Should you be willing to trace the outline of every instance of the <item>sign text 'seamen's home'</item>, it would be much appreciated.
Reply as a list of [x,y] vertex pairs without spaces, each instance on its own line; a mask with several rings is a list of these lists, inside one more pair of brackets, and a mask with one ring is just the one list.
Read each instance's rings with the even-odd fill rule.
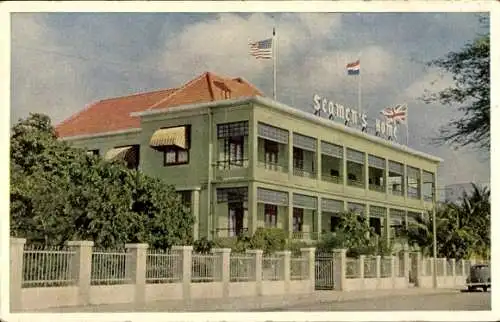
[[[340,104],[330,101],[315,94],[313,97],[313,107],[315,111],[314,114],[319,116],[322,112],[327,115],[330,120],[338,119],[343,121],[344,125],[349,126],[360,126],[362,132],[368,132],[367,114],[358,111],[352,108],[346,107]],[[381,137],[392,141],[397,139],[397,125],[387,120],[382,121],[377,118],[374,131],[375,136]]]

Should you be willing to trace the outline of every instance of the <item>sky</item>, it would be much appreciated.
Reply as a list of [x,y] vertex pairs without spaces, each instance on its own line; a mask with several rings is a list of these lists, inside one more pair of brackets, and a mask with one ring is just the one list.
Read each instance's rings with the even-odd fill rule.
[[[456,150],[448,146],[432,146],[429,141],[438,134],[439,128],[451,120],[461,116],[456,106],[428,105],[419,100],[426,90],[436,91],[452,84],[451,76],[425,66],[425,62],[458,50],[484,30],[479,23],[476,13],[262,13],[16,13],[11,15],[11,125],[32,112],[48,114],[56,124],[100,99],[165,88],[178,87],[207,70],[224,76],[243,77],[272,98],[272,61],[253,59],[248,53],[248,41],[270,38],[273,26],[277,29],[277,101],[311,113],[314,93],[346,106],[357,106],[358,77],[346,75],[345,65],[361,57],[362,110],[373,120],[383,108],[401,103],[408,104],[409,147],[443,158],[444,162],[438,172],[438,185],[468,182],[490,183],[490,153],[466,149]],[[406,130],[402,126],[399,131],[403,137]]]

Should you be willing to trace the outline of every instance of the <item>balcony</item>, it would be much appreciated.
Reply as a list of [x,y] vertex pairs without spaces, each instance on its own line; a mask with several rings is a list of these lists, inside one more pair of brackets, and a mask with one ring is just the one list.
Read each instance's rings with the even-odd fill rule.
[[343,182],[343,178],[339,176],[334,176],[327,174],[322,173],[321,179],[324,181],[330,182],[338,184],[342,184]]
[[292,234],[291,238],[295,240],[319,240],[320,236],[320,233],[318,232],[311,232],[297,231],[293,231]]
[[347,179],[347,183],[350,187],[351,186],[359,188],[363,188],[364,190],[364,182],[363,180],[353,179]]
[[300,168],[294,167],[293,171],[293,175],[307,178],[316,179],[317,175],[316,176],[316,172],[311,171]]
[[242,235],[248,233],[248,228],[238,228],[240,229],[234,228],[216,228],[215,231],[215,237],[218,238],[237,237]]
[[258,161],[258,167],[262,169],[266,169],[266,170],[279,172],[286,173],[288,172],[288,165],[278,162],[276,163],[272,162]]
[[369,184],[369,188],[370,190],[380,192],[385,193],[385,186],[378,184]]

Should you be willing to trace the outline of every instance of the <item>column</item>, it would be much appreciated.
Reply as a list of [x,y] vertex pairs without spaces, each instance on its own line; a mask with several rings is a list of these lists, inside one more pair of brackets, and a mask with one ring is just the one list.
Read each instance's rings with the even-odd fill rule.
[[73,257],[71,265],[72,269],[72,274],[76,279],[76,283],[78,290],[77,301],[78,305],[88,305],[90,301],[90,294],[89,294],[91,282],[91,271],[93,247],[94,243],[93,241],[67,241],[67,246],[72,249],[75,253]]
[[334,263],[335,267],[334,272],[334,289],[338,291],[338,290],[342,291],[345,290],[346,286],[346,249],[337,249],[333,251],[334,255]]
[[192,200],[191,205],[192,209],[191,210],[195,220],[195,222],[193,226],[193,236],[194,240],[198,240],[199,239],[200,219],[200,191],[201,190],[197,189],[192,191]]
[[343,151],[342,168],[342,178],[344,188],[347,184],[347,149],[344,145],[343,147]]
[[293,164],[293,132],[291,131],[289,131],[289,135],[288,154],[288,166],[289,172],[288,170],[289,180],[292,180],[294,173]]
[[440,261],[442,262],[443,272],[443,276],[448,276],[449,274],[449,272],[447,272],[447,260],[448,259],[444,258]]
[[316,178],[319,180],[323,179],[322,178],[322,160],[321,145],[321,141],[322,140],[318,139],[316,141],[316,163],[317,173]]
[[192,254],[193,246],[172,246],[172,252],[178,253],[182,259],[182,274],[181,281],[183,285],[183,299],[188,301],[191,297],[191,288],[192,266]]
[[291,239],[293,236],[293,193],[291,192],[289,192],[288,203],[288,222],[287,226],[288,232],[288,237]]
[[364,153],[364,177],[363,175],[365,182],[364,180],[365,190],[369,190],[369,168],[368,157],[368,153]]
[[450,259],[451,265],[451,272],[450,272],[452,277],[453,285],[454,286],[456,286],[457,282],[456,275],[456,261],[453,257],[453,259]]
[[385,170],[384,175],[385,193],[388,194],[389,194],[389,160],[387,159],[385,159]]
[[316,239],[319,241],[321,237],[322,225],[322,212],[321,201],[321,197],[318,197],[317,200],[317,207],[316,214],[317,212],[316,219]]
[[255,296],[262,296],[262,268],[263,250],[247,250],[246,253],[252,254],[254,257],[254,265],[255,283],[256,287],[255,292],[256,292]]
[[135,286],[135,303],[145,303],[146,270],[147,254],[148,244],[125,244],[125,248],[130,255],[127,259],[126,266],[126,277],[131,279],[131,281]]
[[421,169],[419,169],[419,190],[420,198],[419,198],[422,203],[424,201],[423,192],[423,170]]
[[390,212],[390,208],[385,208],[386,210],[386,214],[385,218],[386,222],[385,229],[386,233],[387,243],[390,244],[391,240],[391,223]]
[[23,308],[22,293],[23,271],[24,247],[25,247],[26,239],[20,238],[14,238],[10,237],[10,279],[9,283],[10,285],[10,309],[12,312],[19,311]]
[[315,289],[315,248],[302,248],[300,249],[302,258],[306,258],[307,260],[308,265],[307,265],[309,281],[310,281],[310,293],[313,293]]
[[283,264],[282,271],[285,287],[285,294],[288,294],[290,290],[290,286],[291,274],[290,270],[291,256],[291,251],[282,251],[275,253],[279,256],[283,258]]
[[403,190],[403,196],[406,201],[408,194],[408,190],[407,169],[407,165],[405,164],[403,164],[403,178],[402,182]]
[[255,117],[255,109],[252,109],[249,118],[249,134],[248,138],[249,154],[249,173],[250,178],[254,179],[258,160],[258,123]]
[[214,248],[211,252],[215,254],[219,257],[220,265],[219,269],[221,274],[222,289],[223,298],[228,298],[229,296],[230,271],[230,258],[231,248]]
[[254,234],[257,228],[258,216],[258,212],[257,191],[257,187],[255,183],[255,181],[251,181],[250,183],[249,181],[248,192],[248,216],[249,214],[248,222],[248,226],[250,235]]
[[381,257],[382,256],[378,255],[375,257],[376,263],[376,272],[377,286],[381,285],[380,284],[381,272]]

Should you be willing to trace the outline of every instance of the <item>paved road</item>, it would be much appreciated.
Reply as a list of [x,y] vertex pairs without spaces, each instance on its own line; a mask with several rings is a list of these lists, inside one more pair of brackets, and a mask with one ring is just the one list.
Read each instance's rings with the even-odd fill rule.
[[430,310],[461,310],[465,311],[472,310],[491,310],[491,292],[465,292],[457,290],[457,291],[444,294],[427,294],[419,296],[411,295],[398,295],[367,299],[359,299],[343,301],[321,301],[316,303],[304,305],[295,305],[288,307],[267,308],[263,310],[258,309],[253,311],[387,311],[394,311],[421,310],[425,311]]

